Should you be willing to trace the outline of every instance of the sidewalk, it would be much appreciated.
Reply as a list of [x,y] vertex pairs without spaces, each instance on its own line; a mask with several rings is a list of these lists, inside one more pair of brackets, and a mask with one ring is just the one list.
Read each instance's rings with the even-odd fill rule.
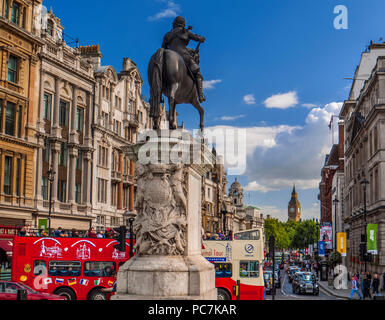
[[[318,281],[320,288],[329,294],[341,299],[349,300],[350,299],[351,289],[351,283],[348,282],[348,289],[335,289],[334,286],[330,286],[328,285],[328,281]],[[352,298],[354,299],[358,299],[358,296],[355,294],[356,295]]]

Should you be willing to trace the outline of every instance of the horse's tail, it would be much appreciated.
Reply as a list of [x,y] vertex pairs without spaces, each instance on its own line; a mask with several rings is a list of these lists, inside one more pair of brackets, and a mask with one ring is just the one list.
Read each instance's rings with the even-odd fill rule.
[[164,49],[160,47],[150,60],[149,73],[148,75],[150,87],[150,117],[153,117],[154,121],[160,117],[161,111],[162,86],[162,77],[163,61]]

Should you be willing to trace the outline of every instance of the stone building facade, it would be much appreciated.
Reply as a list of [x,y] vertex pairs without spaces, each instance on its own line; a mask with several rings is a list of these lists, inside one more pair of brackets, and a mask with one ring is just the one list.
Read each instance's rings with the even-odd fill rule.
[[361,236],[364,232],[364,201],[365,197],[362,182],[365,178],[369,183],[366,188],[366,211],[367,223],[378,224],[377,240],[378,254],[374,256],[374,261],[367,263],[368,271],[381,273],[385,272],[385,186],[383,182],[385,178],[385,59],[385,43],[377,44],[372,43],[367,52],[363,53],[360,64],[356,70],[355,79],[359,75],[361,81],[354,81],[350,92],[349,99],[345,101],[339,116],[345,123],[345,168],[344,172],[345,178],[343,203],[344,207],[343,214],[344,228],[347,233],[347,257],[346,261],[349,271],[354,272],[363,270],[363,263],[359,257],[359,247],[361,240]]
[[[62,37],[63,27],[60,20],[50,11],[47,18],[47,28],[42,29],[41,36],[44,42],[40,56],[41,63],[39,88],[38,129],[37,137],[39,146],[36,164],[36,204],[37,212],[34,223],[36,227],[47,225],[46,221],[50,219],[52,228],[62,227],[67,229],[74,228],[85,230],[89,228],[93,219],[91,204],[91,171],[93,152],[91,124],[93,108],[93,99],[95,88],[95,83],[92,66],[81,59],[80,50],[67,45]],[[51,197],[52,201],[51,218],[49,218],[49,199],[50,177],[48,173],[49,169],[53,170],[52,193]]]
[[8,224],[13,225],[31,223],[36,209],[34,203],[34,188],[37,180],[34,173],[35,163],[38,146],[36,137],[37,127],[38,102],[39,96],[38,84],[40,64],[38,54],[43,43],[40,37],[39,30],[35,28],[34,21],[36,13],[41,6],[41,1],[3,0],[0,4],[0,173],[0,224]]
[[101,61],[102,55],[98,45],[80,48],[82,59],[92,65],[96,83],[94,113],[92,121],[94,155],[92,185],[92,205],[94,216],[93,225],[99,231],[103,231],[107,228],[112,228],[127,223],[127,218],[123,218],[125,212],[134,212],[135,190],[135,165],[123,152],[122,147],[136,143],[138,132],[151,127],[151,121],[149,117],[149,106],[143,99],[141,95],[141,88],[143,84],[140,74],[134,62],[128,58],[123,59],[123,70],[118,74],[113,66],[102,66]]

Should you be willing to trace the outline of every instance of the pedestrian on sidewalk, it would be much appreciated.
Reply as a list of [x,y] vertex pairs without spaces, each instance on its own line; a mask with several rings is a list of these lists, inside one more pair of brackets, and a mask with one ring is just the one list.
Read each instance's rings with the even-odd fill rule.
[[369,273],[368,273],[364,275],[363,286],[364,286],[363,295],[363,297],[364,301],[366,297],[369,297],[371,300],[372,298],[370,291],[370,286],[371,282],[370,281],[371,277]]
[[362,270],[359,276],[359,285],[362,295],[364,295],[364,280],[365,274]]
[[374,273],[373,279],[372,282],[372,291],[373,295],[378,294],[379,294],[379,287],[380,283],[379,278],[377,273]]
[[360,300],[362,299],[361,295],[358,289],[358,279],[357,275],[354,275],[352,279],[352,290],[350,296],[350,300],[352,300],[355,292],[356,294],[357,292],[357,296],[358,295]]

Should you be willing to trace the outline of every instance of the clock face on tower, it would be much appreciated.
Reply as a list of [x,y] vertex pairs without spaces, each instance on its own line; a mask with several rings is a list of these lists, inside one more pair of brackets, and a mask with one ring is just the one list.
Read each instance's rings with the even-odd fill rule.
[[291,207],[293,208],[290,208],[290,212],[293,213],[295,212],[295,208]]

